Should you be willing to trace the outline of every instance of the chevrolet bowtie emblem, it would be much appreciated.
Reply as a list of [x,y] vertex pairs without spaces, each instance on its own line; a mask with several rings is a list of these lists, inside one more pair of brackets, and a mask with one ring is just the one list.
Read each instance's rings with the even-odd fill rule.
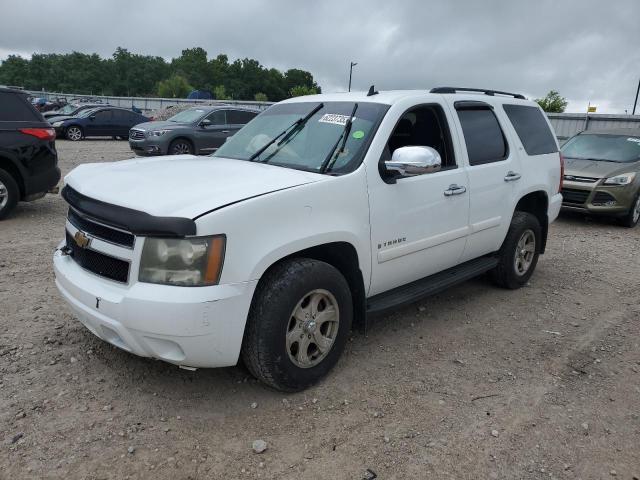
[[84,234],[83,232],[79,231],[77,231],[74,236],[75,243],[81,248],[85,248],[89,246],[91,239]]

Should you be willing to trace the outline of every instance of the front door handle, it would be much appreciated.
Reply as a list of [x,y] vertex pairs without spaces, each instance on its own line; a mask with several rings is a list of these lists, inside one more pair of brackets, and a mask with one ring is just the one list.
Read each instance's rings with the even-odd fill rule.
[[447,196],[460,195],[466,192],[466,187],[457,185],[458,184],[451,184],[448,189],[444,191],[444,195]]
[[504,176],[504,181],[507,182],[516,181],[520,179],[521,177],[521,175],[520,174],[513,171],[509,171],[505,177]]

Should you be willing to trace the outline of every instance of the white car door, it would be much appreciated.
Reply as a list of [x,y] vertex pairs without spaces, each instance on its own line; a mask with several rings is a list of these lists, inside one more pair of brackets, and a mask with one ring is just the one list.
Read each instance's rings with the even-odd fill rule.
[[469,198],[467,174],[464,163],[459,162],[460,152],[451,136],[448,126],[451,122],[450,114],[440,103],[431,103],[413,107],[401,115],[389,139],[381,160],[390,159],[393,151],[404,146],[431,146],[440,153],[443,163],[441,171],[408,177],[388,177],[383,166],[367,169],[370,209],[372,256],[372,277],[369,296],[403,285],[454,266],[459,262],[464,249],[468,231]]
[[458,130],[468,160],[469,192],[470,207],[469,214],[469,235],[462,261],[466,261],[497,251],[500,247],[509,227],[516,200],[521,173],[520,158],[515,150],[510,148],[505,131],[505,115],[500,105],[495,108],[486,102],[465,100],[452,102],[456,113],[455,126]]

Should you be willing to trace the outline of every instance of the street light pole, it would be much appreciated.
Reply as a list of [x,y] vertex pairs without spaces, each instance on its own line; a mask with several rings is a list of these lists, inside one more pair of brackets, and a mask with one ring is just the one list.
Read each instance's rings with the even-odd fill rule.
[[633,110],[632,115],[635,115],[637,103],[638,103],[638,98],[640,91],[640,79],[638,85],[638,86],[635,98]]
[[354,62],[350,62],[350,66],[349,83],[348,89],[349,93],[351,89],[352,77],[352,73],[353,67],[357,65],[358,64]]

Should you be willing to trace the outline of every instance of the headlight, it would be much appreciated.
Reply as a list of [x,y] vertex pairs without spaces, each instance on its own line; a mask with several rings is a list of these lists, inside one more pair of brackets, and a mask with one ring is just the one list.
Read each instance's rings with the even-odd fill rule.
[[633,182],[637,173],[626,173],[624,174],[618,175],[614,177],[606,178],[603,184],[606,185],[619,185],[617,186],[627,185]]
[[180,239],[146,238],[143,249],[139,275],[139,281],[149,283],[183,286],[201,286],[214,285],[218,283],[223,265],[226,241],[226,237],[222,234],[217,236]]
[[166,129],[162,129],[164,130],[156,130],[148,131],[147,134],[148,137],[161,136],[170,131]]
[[57,121],[59,122],[55,122],[51,125],[54,127],[58,127],[62,126],[63,122],[61,121]]

